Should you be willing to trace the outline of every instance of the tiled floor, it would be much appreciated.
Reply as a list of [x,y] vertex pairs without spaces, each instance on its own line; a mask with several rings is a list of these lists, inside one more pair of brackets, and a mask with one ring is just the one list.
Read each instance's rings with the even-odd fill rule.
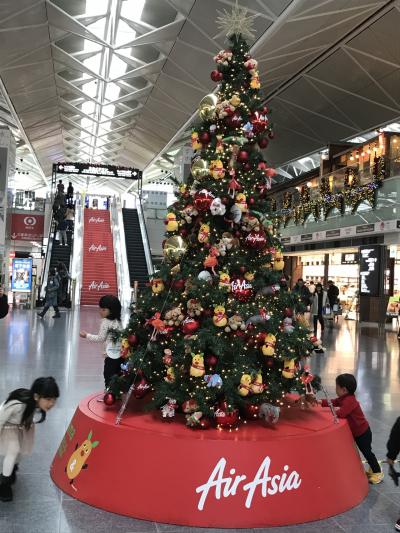
[[[49,317],[42,321],[29,311],[15,311],[0,323],[0,399],[4,398],[8,392],[17,387],[30,385],[33,378],[42,375],[53,375],[60,384],[62,395],[57,405],[50,414],[46,423],[38,426],[34,454],[24,460],[15,490],[15,501],[10,504],[0,503],[0,533],[142,533],[153,532],[178,533],[204,531],[200,529],[150,523],[118,516],[89,507],[64,495],[53,485],[48,473],[51,460],[80,398],[102,388],[102,362],[99,347],[79,338],[79,328],[95,331],[99,321],[96,310],[88,308],[79,313],[63,313],[62,318],[56,321]],[[356,322],[344,321],[339,326],[327,331],[324,342],[328,348],[327,354],[315,356],[313,367],[316,372],[320,373],[327,388],[333,392],[335,375],[345,371],[356,373],[359,384],[358,396],[370,421],[374,435],[374,447],[379,458],[385,458],[385,445],[391,425],[400,412],[400,377],[399,346],[395,332],[389,331],[380,337],[374,328],[356,329]],[[342,515],[316,523],[257,531],[279,532],[328,533],[384,533],[394,531],[393,525],[400,513],[400,491],[387,476],[383,484],[371,488],[367,498],[360,506]],[[211,529],[206,531],[216,532],[225,530]]]

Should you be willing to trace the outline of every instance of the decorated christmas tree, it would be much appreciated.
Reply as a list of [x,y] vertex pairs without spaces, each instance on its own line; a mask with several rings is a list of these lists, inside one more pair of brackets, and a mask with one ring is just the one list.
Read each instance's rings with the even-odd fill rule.
[[200,121],[192,133],[192,146],[195,152],[189,178],[177,187],[175,203],[170,206],[166,219],[166,239],[163,244],[165,260],[148,289],[141,292],[123,337],[121,354],[126,359],[122,375],[113,381],[108,400],[130,390],[137,399],[148,395],[147,408],[161,409],[163,418],[174,418],[175,412],[184,412],[187,426],[206,429],[212,423],[220,427],[234,427],[240,415],[249,418],[264,417],[275,423],[288,392],[298,392],[302,398],[312,394],[316,384],[309,370],[308,359],[314,347],[298,296],[287,290],[282,249],[273,221],[268,216],[269,203],[265,197],[275,172],[262,152],[273,137],[269,108],[262,104],[257,61],[251,57],[245,38],[251,36],[248,21],[238,25],[234,18],[225,14],[221,19],[229,38],[229,47],[215,55],[216,69],[211,72],[211,78],[218,83],[216,92],[205,96],[199,106]]

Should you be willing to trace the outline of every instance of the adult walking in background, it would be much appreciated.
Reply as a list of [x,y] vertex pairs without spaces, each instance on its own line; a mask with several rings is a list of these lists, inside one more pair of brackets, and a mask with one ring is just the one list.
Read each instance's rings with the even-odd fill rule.
[[306,308],[310,305],[311,301],[311,297],[310,292],[308,288],[304,283],[304,280],[300,277],[297,282],[293,288],[292,292],[298,294],[303,304]]
[[54,308],[55,314],[52,318],[58,318],[61,316],[59,312],[58,303],[58,295],[59,283],[56,274],[56,270],[53,268],[51,268],[49,274],[46,288],[45,305],[42,312],[37,315],[41,318],[43,318],[51,306]]
[[68,287],[68,283],[69,279],[71,279],[70,275],[66,266],[62,261],[57,264],[57,270],[56,274],[59,285],[57,296],[58,300],[58,305],[61,306],[66,305],[67,301]]
[[2,285],[0,285],[0,319],[4,318],[8,313],[9,309],[8,298],[6,294],[4,293],[4,289]]
[[317,332],[318,320],[321,326],[321,336],[324,330],[324,325],[323,310],[326,305],[327,301],[327,294],[320,283],[317,282],[315,292],[312,298],[311,313],[313,317],[314,335],[317,336]]
[[59,235],[59,245],[62,246],[68,246],[67,233],[68,224],[65,218],[63,218],[58,224],[57,231],[58,229]]
[[73,206],[74,202],[73,203],[74,193],[74,188],[71,181],[70,180],[67,190],[67,203],[69,206]]
[[333,306],[338,303],[339,292],[339,288],[334,284],[332,280],[329,280],[328,283],[327,295],[328,299],[331,309],[333,309]]
[[67,223],[67,229],[68,231],[72,231],[73,230],[73,226],[74,216],[75,215],[73,206],[71,204],[69,205],[68,205],[66,210],[65,219]]

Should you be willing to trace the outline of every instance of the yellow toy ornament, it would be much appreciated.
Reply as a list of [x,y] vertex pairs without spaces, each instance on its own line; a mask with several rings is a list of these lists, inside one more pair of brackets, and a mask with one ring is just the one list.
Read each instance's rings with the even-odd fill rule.
[[199,136],[197,132],[192,132],[191,137],[192,150],[198,150],[202,148],[202,144],[199,140]]
[[158,294],[165,290],[165,286],[163,280],[160,278],[153,278],[150,282],[151,287],[153,294]]
[[209,241],[210,231],[210,226],[207,224],[202,224],[200,227],[198,235],[198,241],[201,243],[206,243]]
[[246,195],[242,193],[238,193],[236,196],[235,201],[235,205],[238,206],[242,213],[247,211],[248,207],[247,204],[247,200]]
[[165,218],[166,230],[169,232],[174,232],[178,230],[179,225],[177,221],[176,215],[174,213],[170,212],[171,213],[167,213],[166,220]]
[[217,327],[225,327],[227,324],[227,316],[225,312],[225,308],[221,305],[218,305],[214,307],[214,309],[213,324]]
[[241,102],[241,100],[238,94],[235,93],[231,98],[229,101],[231,105],[233,105],[235,107],[239,106],[239,105]]
[[190,369],[190,376],[195,377],[202,377],[205,373],[204,361],[204,357],[203,354],[199,353],[200,354],[192,354],[192,363]]
[[226,289],[230,290],[230,278],[229,274],[225,272],[221,272],[219,278],[219,288],[224,289]]
[[264,345],[262,347],[262,351],[263,355],[268,356],[273,356],[275,352],[275,347],[276,339],[275,335],[271,334],[267,334],[264,341]]
[[258,73],[255,73],[252,78],[250,83],[250,87],[253,89],[259,89],[260,87],[260,82]]
[[120,353],[120,358],[121,356],[124,360],[125,359],[129,356],[130,350],[130,346],[129,342],[127,338],[123,338],[121,342]]
[[250,282],[254,281],[255,276],[253,272],[247,272],[244,274],[244,278],[248,281]]
[[173,367],[169,367],[166,371],[166,375],[164,379],[166,382],[170,383],[174,383],[175,381],[175,372]]
[[223,166],[223,164],[221,160],[217,159],[218,160],[212,160],[210,164],[209,169],[210,173],[214,179],[218,180],[224,178],[225,174],[225,170]]
[[258,394],[262,393],[265,388],[265,384],[264,386],[263,381],[262,372],[257,372],[256,376],[251,385],[251,390],[253,394]]
[[285,263],[283,259],[283,255],[281,251],[277,250],[279,251],[276,251],[274,259],[273,268],[274,270],[279,271],[283,270]]
[[240,383],[238,387],[239,394],[243,397],[248,396],[252,389],[251,388],[251,384],[252,380],[251,375],[247,374],[243,374],[240,380]]
[[295,359],[284,359],[284,367],[282,371],[282,376],[287,379],[293,379],[295,374]]

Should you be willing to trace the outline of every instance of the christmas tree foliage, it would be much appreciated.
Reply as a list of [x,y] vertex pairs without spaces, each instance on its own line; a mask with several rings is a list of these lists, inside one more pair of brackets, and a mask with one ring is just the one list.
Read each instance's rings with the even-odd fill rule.
[[265,196],[275,172],[265,160],[260,148],[266,148],[273,134],[269,121],[269,109],[260,103],[257,61],[251,58],[247,44],[241,35],[230,36],[230,47],[219,52],[215,59],[218,67],[211,74],[212,79],[220,83],[217,92],[206,96],[199,105],[201,123],[192,134],[192,147],[196,151],[190,178],[177,190],[177,200],[169,209],[166,220],[165,261],[148,289],[141,293],[122,341],[122,354],[126,359],[122,375],[113,382],[111,390],[116,395],[132,386],[134,397],[142,397],[147,391],[152,393],[151,407],[162,409],[163,417],[172,417],[176,409],[185,412],[188,426],[206,428],[213,419],[218,426],[235,426],[239,412],[251,419],[263,415],[275,421],[286,394],[292,390],[304,395],[313,392],[307,361],[314,347],[307,326],[298,313],[303,310],[297,296],[287,290],[281,246],[272,222],[268,218],[268,205]]

